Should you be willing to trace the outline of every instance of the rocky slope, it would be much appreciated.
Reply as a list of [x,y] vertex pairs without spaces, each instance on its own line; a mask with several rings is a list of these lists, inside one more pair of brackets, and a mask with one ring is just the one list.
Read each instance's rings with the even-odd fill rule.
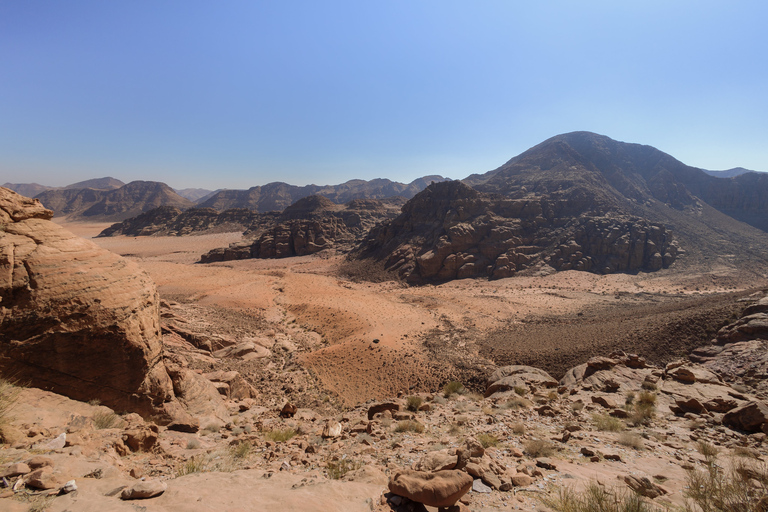
[[[360,404],[344,410],[297,407],[278,393],[241,397],[221,395],[228,417],[226,423],[191,432],[174,430],[148,422],[133,414],[118,416],[105,407],[71,401],[47,392],[31,389],[21,391],[15,419],[8,427],[1,473],[9,485],[0,495],[4,511],[28,510],[21,499],[42,501],[51,510],[133,510],[132,500],[140,497],[151,510],[205,510],[246,506],[253,509],[310,510],[426,511],[444,507],[460,512],[501,510],[546,511],[565,488],[579,491],[596,484],[611,497],[634,491],[648,506],[681,507],[693,494],[693,482],[714,472],[735,482],[748,475],[741,506],[758,506],[768,490],[768,475],[761,461],[767,455],[768,406],[764,395],[751,389],[734,389],[711,370],[684,360],[656,368],[634,354],[616,353],[595,358],[573,369],[559,382],[539,369],[516,365],[490,369],[482,397],[452,384],[437,391]],[[177,353],[191,362],[203,354],[186,348]],[[247,351],[220,357],[241,358],[255,354]]]
[[118,188],[109,190],[99,190],[91,188],[73,188],[48,190],[36,196],[46,207],[51,209],[58,215],[67,215],[71,217],[96,221],[120,221],[161,206],[172,206],[182,209],[192,207],[194,203],[180,196],[165,184],[157,182],[135,181]]
[[427,176],[413,181],[409,184],[404,184],[385,179],[377,179],[369,181],[361,180],[351,180],[342,184],[325,186],[311,185],[300,187],[279,182],[253,187],[247,190],[221,190],[206,200],[200,203],[200,207],[210,207],[220,211],[233,208],[246,208],[260,212],[281,211],[303,197],[317,195],[325,197],[336,203],[342,204],[357,199],[383,199],[397,196],[410,198],[422,190],[433,181],[438,182],[446,180],[439,176]]

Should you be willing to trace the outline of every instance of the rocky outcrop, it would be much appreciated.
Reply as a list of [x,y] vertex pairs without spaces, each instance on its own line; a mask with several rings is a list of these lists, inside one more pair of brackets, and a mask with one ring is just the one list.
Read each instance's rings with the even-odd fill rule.
[[616,213],[604,214],[588,201],[582,202],[551,196],[530,195],[512,199],[481,193],[460,182],[446,182],[433,184],[406,204],[401,215],[389,223],[374,229],[352,256],[359,259],[372,258],[383,262],[386,269],[397,272],[400,276],[413,283],[477,277],[502,278],[511,276],[522,270],[545,263],[557,270],[582,270],[600,273],[629,272],[640,270],[654,271],[669,266],[675,261],[679,250],[666,228],[643,219]]
[[[190,420],[189,414],[219,418],[227,417],[220,396],[212,382],[186,368],[178,368],[169,375],[160,332],[159,301],[154,282],[135,264],[70,233],[51,221],[52,213],[35,200],[25,198],[7,189],[0,188],[0,370],[2,374],[35,387],[46,389],[83,401],[97,400],[119,411],[131,411],[154,416],[163,424],[183,419]],[[254,393],[236,386],[236,393]]]
[[376,200],[356,200],[344,205],[339,205],[322,196],[311,196],[301,199],[286,209],[279,216],[267,218],[261,215],[244,234],[245,238],[256,237],[256,239],[233,243],[228,247],[215,249],[201,256],[201,262],[205,263],[252,258],[281,258],[313,254],[327,249],[348,250],[361,240],[368,230],[385,219],[394,218],[398,210],[398,201],[383,202]]
[[743,311],[739,319],[721,328],[711,344],[695,349],[690,356],[691,360],[701,364],[720,375],[728,382],[748,385],[764,392],[768,391],[768,298],[759,293]]
[[395,494],[425,505],[435,507],[451,507],[465,494],[469,491],[472,486],[473,480],[471,476],[461,471],[455,470],[446,470],[434,472],[419,471],[404,469],[394,473],[389,482],[389,490]]
[[231,209],[223,212],[219,212],[211,208],[192,208],[185,210],[172,206],[162,206],[110,226],[100,233],[99,237],[124,235],[133,236],[149,236],[153,235],[174,236],[180,236],[218,232],[244,231],[254,224],[261,215],[246,209]]
[[151,414],[173,397],[172,384],[163,364],[159,325],[157,292],[151,279],[134,264],[81,238],[75,236],[50,221],[52,213],[44,209],[37,200],[28,200],[7,189],[0,189],[0,352],[3,373],[24,382],[82,400],[98,399],[116,408]]

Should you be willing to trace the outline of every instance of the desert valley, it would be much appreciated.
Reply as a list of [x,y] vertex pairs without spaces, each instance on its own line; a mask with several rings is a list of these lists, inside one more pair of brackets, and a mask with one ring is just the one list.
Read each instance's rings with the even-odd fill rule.
[[457,180],[430,175],[408,184],[379,180],[299,187],[277,182],[242,190],[174,190],[161,182],[121,182],[110,177],[64,188],[7,183],[0,190],[0,423],[0,509],[10,511],[197,511],[220,510],[404,511],[579,510],[573,503],[590,494],[616,506],[635,500],[635,507],[600,510],[768,510],[768,175],[743,169],[725,174],[691,167],[650,146],[625,143],[586,131],[549,138],[494,170]]

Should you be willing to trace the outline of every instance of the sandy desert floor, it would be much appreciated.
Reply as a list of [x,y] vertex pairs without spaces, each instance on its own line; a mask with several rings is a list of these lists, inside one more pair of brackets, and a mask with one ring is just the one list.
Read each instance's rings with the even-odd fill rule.
[[[344,255],[324,254],[278,260],[246,260],[207,264],[196,263],[203,252],[240,240],[239,232],[186,237],[126,237],[92,238],[96,244],[136,261],[156,281],[161,298],[195,306],[225,308],[245,317],[256,317],[279,329],[292,328],[317,333],[322,341],[313,349],[297,354],[297,361],[315,374],[324,388],[349,403],[395,395],[399,392],[430,390],[456,378],[471,384],[496,364],[527,364],[542,367],[558,378],[570,367],[616,348],[637,352],[657,362],[672,359],[705,342],[737,313],[736,299],[768,284],[724,266],[705,273],[685,274],[673,268],[653,273],[601,275],[572,271],[491,281],[460,280],[435,286],[407,287],[396,281],[379,283],[353,282],[338,271]],[[56,221],[83,238],[93,237],[108,225]]]

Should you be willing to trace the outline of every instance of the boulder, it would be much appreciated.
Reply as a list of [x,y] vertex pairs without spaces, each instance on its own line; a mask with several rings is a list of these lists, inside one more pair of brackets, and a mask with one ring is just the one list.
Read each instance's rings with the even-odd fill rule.
[[28,199],[0,186],[0,298],[3,307],[0,316],[0,371],[32,386],[50,390],[83,401],[97,399],[112,408],[152,415],[166,402],[174,399],[172,384],[163,364],[157,291],[149,276],[133,263],[84,239],[77,237],[51,221],[52,213],[35,200]]
[[157,480],[145,480],[137,483],[132,486],[125,489],[121,492],[121,499],[125,500],[142,499],[152,498],[161,495],[167,488],[167,483]]
[[768,403],[761,401],[751,401],[726,413],[723,417],[722,423],[730,428],[746,432],[753,433],[768,429]]
[[473,478],[466,473],[458,470],[448,470],[433,472],[418,471],[405,469],[397,471],[390,478],[388,487],[392,493],[425,505],[435,507],[449,507],[455,505],[458,500],[472,488]]
[[437,451],[429,452],[413,465],[413,469],[419,471],[438,471],[452,469],[456,467],[458,459],[455,454],[451,454],[446,450],[441,450]]
[[224,394],[227,398],[234,399],[256,398],[258,394],[251,384],[246,381],[237,371],[217,371],[203,374],[204,377],[212,382],[226,385]]
[[385,403],[380,403],[370,406],[367,413],[368,420],[372,420],[376,414],[389,410],[392,413],[398,412],[400,409],[400,404],[392,402],[383,402]]

